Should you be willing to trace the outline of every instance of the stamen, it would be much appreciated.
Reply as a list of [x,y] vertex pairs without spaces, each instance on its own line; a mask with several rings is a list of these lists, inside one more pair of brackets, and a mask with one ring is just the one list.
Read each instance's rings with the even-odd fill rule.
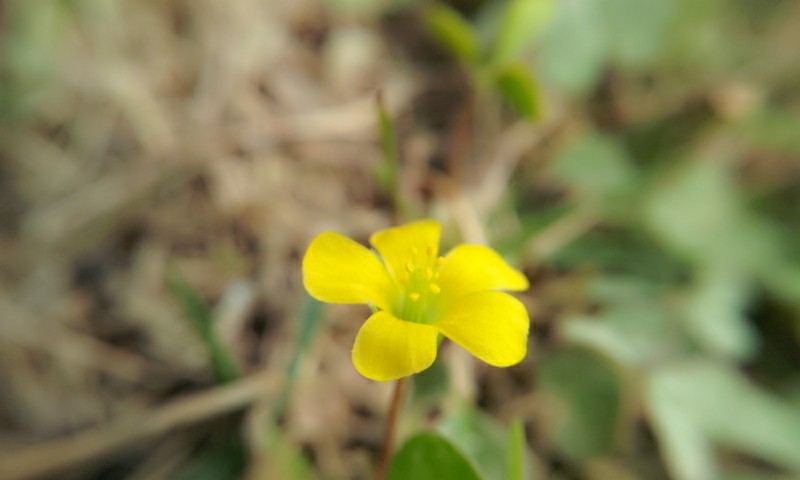
[[415,266],[409,261],[405,263],[405,268],[409,273],[413,273],[415,269]]
[[419,253],[419,251],[417,247],[411,247],[411,252],[413,256],[417,256]]
[[434,294],[439,294],[441,291],[441,289],[437,284],[431,283],[429,286],[430,291]]
[[430,267],[426,267],[425,272],[425,277],[430,280],[431,279],[433,278],[433,271]]
[[426,252],[429,257],[433,257],[435,252],[435,250],[434,246],[430,245],[429,244],[426,248]]
[[438,257],[436,260],[436,265],[441,266],[445,265],[447,263],[447,259],[444,257]]
[[416,292],[413,292],[409,294],[409,298],[414,302],[418,301],[420,297],[420,294]]

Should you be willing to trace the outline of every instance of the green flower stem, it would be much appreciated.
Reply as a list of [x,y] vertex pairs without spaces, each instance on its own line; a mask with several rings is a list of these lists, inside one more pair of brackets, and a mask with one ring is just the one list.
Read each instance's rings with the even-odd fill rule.
[[397,420],[402,405],[408,377],[404,377],[397,380],[394,385],[394,389],[386,424],[383,441],[383,445],[379,467],[374,480],[385,480],[391,460],[393,451],[394,432],[396,428]]

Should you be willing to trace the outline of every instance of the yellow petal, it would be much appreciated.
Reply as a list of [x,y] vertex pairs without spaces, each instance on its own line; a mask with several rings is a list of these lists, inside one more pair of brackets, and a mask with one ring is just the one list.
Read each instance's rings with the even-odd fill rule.
[[406,269],[421,264],[426,257],[433,259],[438,255],[438,246],[442,227],[437,222],[430,220],[423,220],[400,226],[381,230],[372,235],[370,242],[379,252],[391,275],[396,279],[402,278]]
[[474,292],[486,290],[500,290],[523,291],[529,287],[529,283],[526,277],[520,272],[510,267],[500,255],[490,248],[479,245],[468,245],[464,244],[456,247],[446,255],[446,263],[441,270],[438,283],[443,293],[449,300],[454,300],[461,296]]
[[382,309],[388,308],[394,287],[384,266],[373,252],[353,240],[334,232],[324,232],[315,238],[309,246],[303,260],[303,281],[306,289],[312,297],[325,302],[354,304],[371,302]]
[[527,349],[527,340],[530,322],[526,309],[517,299],[506,293],[493,291],[486,291],[470,294],[453,303],[436,325],[442,333],[480,359],[489,364],[502,367],[516,364],[525,357]]
[[411,375],[429,367],[436,358],[438,329],[434,326],[403,321],[384,311],[379,311],[372,315],[359,330],[352,353],[352,358],[355,368],[365,377],[380,381],[388,381]]

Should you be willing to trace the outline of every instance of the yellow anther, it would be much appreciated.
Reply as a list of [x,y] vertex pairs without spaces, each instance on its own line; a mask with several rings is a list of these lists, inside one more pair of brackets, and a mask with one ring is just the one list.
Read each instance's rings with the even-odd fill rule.
[[445,265],[447,262],[446,258],[442,257],[438,257],[436,260],[436,265],[441,266]]
[[425,277],[430,280],[431,279],[433,278],[434,273],[431,267],[426,267],[425,272]]
[[420,297],[420,294],[416,292],[413,292],[409,294],[409,298],[414,302],[418,301]]
[[430,291],[434,294],[439,294],[441,291],[441,289],[437,284],[431,283],[429,286]]
[[417,247],[411,247],[411,252],[413,256],[417,256],[419,253],[419,251]]
[[429,257],[433,257],[435,253],[435,249],[434,246],[430,245],[429,244],[426,248],[426,252]]
[[405,263],[405,269],[410,273],[414,272],[415,268],[414,263],[413,265],[410,261]]
[[401,275],[399,279],[400,284],[404,285],[408,283],[409,279],[409,276],[407,275]]

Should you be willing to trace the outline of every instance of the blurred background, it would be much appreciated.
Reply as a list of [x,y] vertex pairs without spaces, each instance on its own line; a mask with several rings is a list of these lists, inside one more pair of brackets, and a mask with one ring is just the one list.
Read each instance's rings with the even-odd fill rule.
[[422,217],[435,217],[445,225],[445,248],[460,242],[489,243],[531,279],[532,289],[519,295],[533,319],[528,357],[519,365],[503,370],[476,363],[455,346],[445,344],[435,367],[415,378],[400,427],[401,440],[419,429],[436,429],[466,453],[486,479],[504,479],[509,423],[518,419],[527,439],[528,479],[646,480],[789,479],[800,478],[800,3],[793,0],[236,0],[6,0],[0,11],[0,478],[119,479],[371,479],[392,386],[360,378],[350,363],[351,342],[369,310],[363,306],[324,306],[306,297],[299,267],[307,243],[323,230],[336,230],[363,242],[377,229]]

